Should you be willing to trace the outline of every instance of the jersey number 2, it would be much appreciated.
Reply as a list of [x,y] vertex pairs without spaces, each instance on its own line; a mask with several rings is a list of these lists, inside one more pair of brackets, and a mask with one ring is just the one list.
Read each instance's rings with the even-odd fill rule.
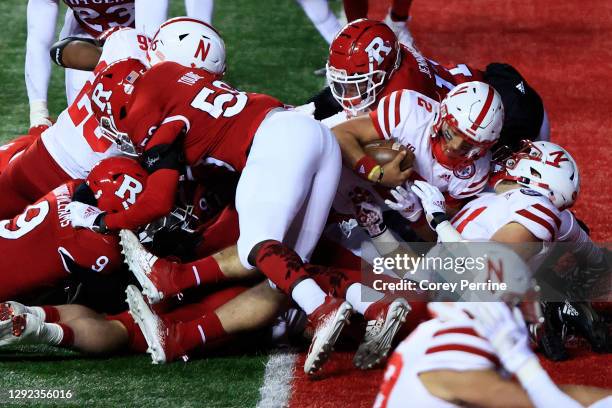
[[216,80],[212,84],[216,89],[204,87],[196,96],[191,103],[192,107],[206,112],[214,118],[217,119],[221,117],[231,117],[236,115],[242,111],[246,105],[248,98],[247,93],[236,90],[222,81]]

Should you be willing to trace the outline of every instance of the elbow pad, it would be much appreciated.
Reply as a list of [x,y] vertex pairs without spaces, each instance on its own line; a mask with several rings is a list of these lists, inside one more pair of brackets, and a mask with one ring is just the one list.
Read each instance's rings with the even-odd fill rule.
[[168,169],[180,171],[182,161],[182,152],[179,147],[177,142],[171,145],[165,144],[157,145],[144,152],[141,159],[143,167],[150,174],[161,169]]
[[97,41],[93,39],[88,38],[72,37],[67,37],[63,39],[56,42],[51,46],[50,51],[50,56],[52,61],[59,66],[66,67],[63,62],[63,51],[65,47],[69,44],[74,41],[81,41],[90,43],[96,45],[98,45]]

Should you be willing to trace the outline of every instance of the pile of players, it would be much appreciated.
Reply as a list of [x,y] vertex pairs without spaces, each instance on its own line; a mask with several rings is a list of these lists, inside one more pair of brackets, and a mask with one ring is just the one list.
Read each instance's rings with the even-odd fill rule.
[[[352,319],[364,322],[364,334],[353,361],[363,370],[382,363],[396,341],[430,316],[426,296],[418,301],[375,290],[362,276],[361,261],[371,256],[357,250],[366,244],[379,256],[406,250],[398,237],[407,226],[425,242],[489,241],[501,243],[539,243],[536,251],[490,253],[491,257],[515,262],[526,280],[530,273],[525,264],[553,241],[572,242],[582,265],[578,272],[591,289],[608,271],[605,251],[594,245],[569,209],[577,198],[581,181],[577,165],[566,149],[548,141],[548,125],[541,99],[512,66],[492,63],[483,71],[462,64],[450,69],[425,58],[414,48],[400,46],[393,31],[384,23],[363,19],[348,23],[333,40],[326,70],[329,86],[307,104],[295,109],[268,95],[240,91],[224,81],[225,55],[224,43],[216,29],[198,20],[181,17],[164,22],[151,40],[127,26],[106,31],[94,42],[73,38],[56,44],[51,53],[58,64],[93,71],[74,101],[39,135],[21,137],[3,147],[0,181],[0,243],[6,253],[28,253],[37,248],[35,260],[23,266],[19,257],[4,257],[0,294],[0,345],[30,342],[70,347],[91,353],[150,352],[154,363],[166,363],[225,345],[242,334],[258,331],[267,342],[288,341],[296,336],[311,342],[304,369],[307,374],[317,373],[328,359],[345,325]],[[496,373],[495,353],[507,370],[532,381],[545,375],[526,344],[525,322],[508,318],[526,293],[515,293],[507,304],[471,305],[459,303],[420,326],[392,358],[381,404],[405,398],[394,393],[394,383],[405,378],[428,397],[477,404],[467,396],[436,393],[436,381],[418,380],[423,371],[471,369]],[[128,310],[113,314],[99,314],[117,305],[88,306],[82,295],[72,304],[33,306],[18,302],[69,278],[86,285],[93,274],[101,283],[107,275],[133,276],[140,286],[126,286]],[[404,151],[384,165],[365,154],[364,145],[383,139],[393,139],[416,154],[413,168],[401,170]],[[422,365],[401,366],[404,349],[428,360]],[[492,164],[491,152],[501,141],[512,149]],[[490,181],[495,191],[481,194]],[[382,217],[393,212],[401,217]]]

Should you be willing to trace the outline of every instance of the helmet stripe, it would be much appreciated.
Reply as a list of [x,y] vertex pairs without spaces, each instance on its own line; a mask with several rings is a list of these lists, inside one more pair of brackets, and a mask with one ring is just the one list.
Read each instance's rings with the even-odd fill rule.
[[481,111],[475,121],[471,127],[472,130],[477,130],[484,119],[493,101],[494,93],[494,92],[493,88],[489,85],[488,87],[488,91],[486,100],[482,110]]

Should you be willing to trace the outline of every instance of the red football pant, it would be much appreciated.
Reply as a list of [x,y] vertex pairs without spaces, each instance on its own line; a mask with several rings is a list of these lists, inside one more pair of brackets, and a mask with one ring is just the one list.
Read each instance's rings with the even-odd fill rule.
[[51,157],[40,138],[39,138],[19,156],[14,159],[0,176],[0,220],[11,218],[21,213],[28,205],[32,204],[57,187],[71,179]]

